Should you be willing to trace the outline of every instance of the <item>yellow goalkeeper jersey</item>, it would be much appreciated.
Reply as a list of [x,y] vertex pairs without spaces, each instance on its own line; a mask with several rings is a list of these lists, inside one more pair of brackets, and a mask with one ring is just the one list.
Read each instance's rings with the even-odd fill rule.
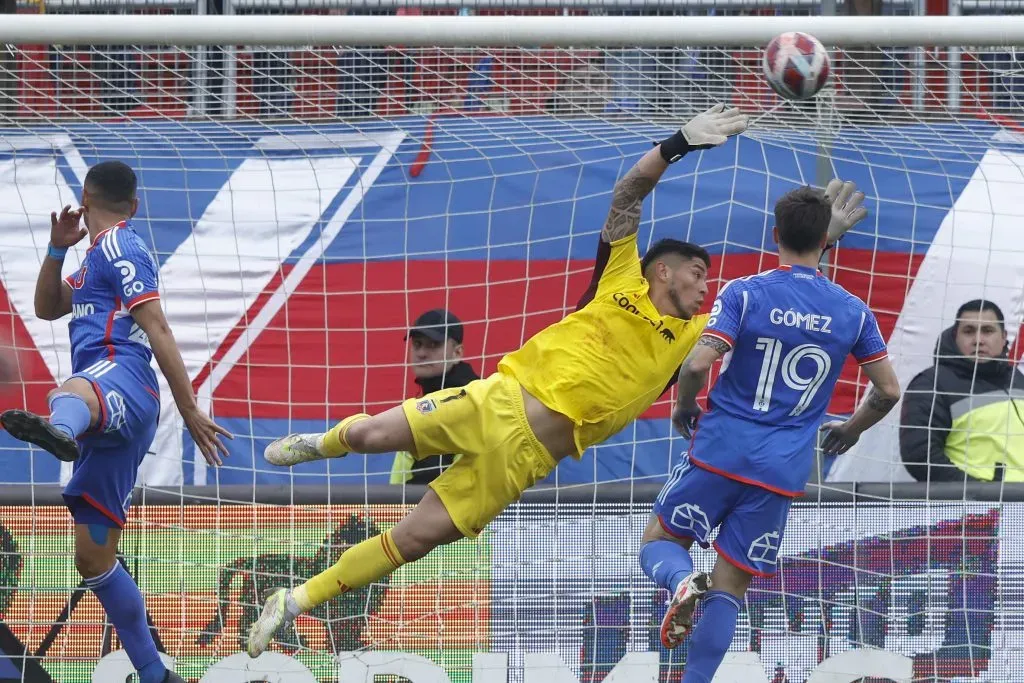
[[567,416],[576,423],[575,438],[578,458],[587,447],[604,441],[641,415],[660,395],[703,331],[708,315],[698,315],[689,321],[659,314],[648,294],[649,284],[643,276],[637,246],[636,234],[611,243],[611,252],[592,301],[584,307],[534,335],[520,349],[505,356],[498,364],[498,371],[512,376],[531,394],[549,408]]

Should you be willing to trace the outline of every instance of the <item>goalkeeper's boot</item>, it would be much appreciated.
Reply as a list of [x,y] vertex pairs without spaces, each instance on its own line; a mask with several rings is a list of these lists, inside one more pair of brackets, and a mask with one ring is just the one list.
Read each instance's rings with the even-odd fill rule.
[[174,672],[168,669],[165,677],[162,683],[186,683],[185,679],[180,676]]
[[685,578],[678,586],[670,602],[661,626],[661,641],[665,648],[672,649],[681,644],[690,633],[693,627],[693,616],[697,603],[711,589],[711,580],[707,573],[701,572],[694,572]]
[[290,623],[295,618],[287,608],[288,598],[288,589],[281,588],[274,591],[268,598],[259,617],[252,625],[249,630],[246,649],[250,657],[256,658],[268,649],[271,642],[276,634]]
[[33,444],[52,454],[61,461],[72,462],[78,459],[80,453],[77,441],[42,417],[30,412],[19,410],[8,410],[0,414],[0,423],[11,436],[19,440]]
[[319,448],[324,434],[291,434],[273,442],[266,447],[264,454],[265,459],[271,464],[279,466],[292,466],[300,463],[325,459],[330,457]]

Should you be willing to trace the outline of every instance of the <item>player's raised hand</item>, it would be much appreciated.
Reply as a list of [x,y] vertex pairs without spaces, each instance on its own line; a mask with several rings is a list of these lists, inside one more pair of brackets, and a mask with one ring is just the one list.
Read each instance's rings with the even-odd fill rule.
[[223,436],[233,440],[233,435],[225,429],[214,422],[208,415],[198,408],[194,408],[186,411],[181,415],[196,445],[200,449],[209,465],[218,466],[222,464],[221,456],[229,456],[228,450],[219,437]]
[[826,433],[821,446],[824,455],[840,455],[845,453],[859,440],[860,432],[850,427],[850,421],[834,421],[823,424],[819,430]]
[[672,423],[680,434],[687,439],[691,439],[692,435],[696,428],[697,423],[703,411],[697,403],[688,406],[677,403],[672,414]]
[[83,208],[72,210],[70,205],[66,205],[59,215],[55,212],[51,212],[51,228],[50,243],[56,248],[68,248],[78,243],[87,235],[87,229],[79,225],[83,214]]
[[737,108],[725,109],[724,104],[717,104],[707,111],[697,115],[682,127],[681,131],[691,149],[708,149],[725,143],[728,138],[743,133],[748,127],[748,117]]
[[837,178],[830,181],[824,192],[825,198],[832,206],[832,215],[829,226],[827,242],[830,246],[840,239],[849,230],[869,214],[867,208],[863,206],[864,193],[856,190],[856,185],[851,181],[843,181]]

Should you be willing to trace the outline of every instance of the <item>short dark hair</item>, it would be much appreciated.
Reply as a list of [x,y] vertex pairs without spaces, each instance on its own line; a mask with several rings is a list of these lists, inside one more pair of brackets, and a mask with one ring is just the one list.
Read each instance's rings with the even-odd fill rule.
[[986,311],[993,312],[1001,328],[1005,331],[1005,320],[1004,315],[999,306],[993,302],[983,299],[975,299],[962,304],[957,311],[954,325],[954,329],[958,329],[960,319],[965,312],[976,312],[980,313]]
[[774,208],[775,220],[780,245],[797,254],[805,254],[819,249],[822,238],[826,235],[831,217],[831,208],[822,191],[808,186],[804,186],[788,192],[777,201]]
[[648,266],[661,257],[668,254],[674,254],[686,259],[701,259],[707,268],[711,268],[711,261],[708,252],[701,246],[691,243],[671,238],[663,238],[654,243],[645,254],[641,262],[642,272],[646,273]]
[[105,209],[118,212],[127,212],[131,210],[132,203],[136,197],[137,185],[137,177],[133,170],[126,164],[120,161],[105,161],[94,166],[88,171],[84,184],[88,190],[91,197],[98,201]]

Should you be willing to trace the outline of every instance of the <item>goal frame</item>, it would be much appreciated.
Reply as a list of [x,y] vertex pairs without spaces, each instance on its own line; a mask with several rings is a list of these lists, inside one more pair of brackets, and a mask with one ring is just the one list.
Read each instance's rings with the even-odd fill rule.
[[495,16],[311,16],[307,15],[237,16],[96,15],[46,14],[9,16],[0,23],[0,43],[44,43],[68,45],[107,44],[143,44],[157,46],[187,46],[249,44],[289,46],[316,45],[402,45],[411,47],[514,46],[530,45],[592,47],[652,47],[738,45],[761,46],[780,33],[790,31],[810,32],[825,44],[838,47],[859,46],[890,47],[912,45],[947,47],[970,45],[1024,45],[1024,16],[874,16],[870,17],[824,16],[625,16],[621,17]]

